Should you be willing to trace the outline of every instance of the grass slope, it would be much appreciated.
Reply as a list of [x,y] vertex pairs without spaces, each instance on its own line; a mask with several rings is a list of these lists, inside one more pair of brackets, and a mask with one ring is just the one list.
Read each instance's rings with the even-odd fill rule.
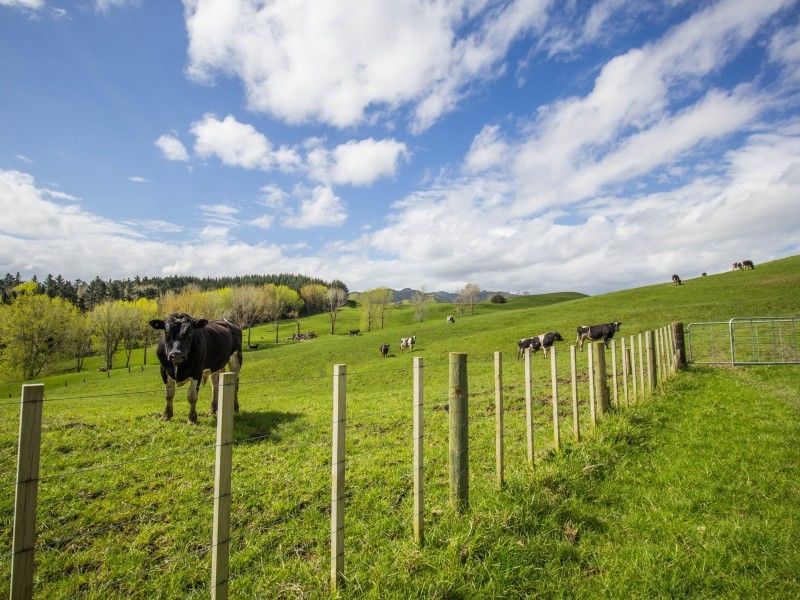
[[[414,323],[410,308],[391,310],[386,328],[359,336],[329,335],[326,316],[311,317],[301,325],[320,334],[319,339],[246,352],[240,394],[242,409],[235,422],[232,597],[327,597],[331,364],[348,363],[348,467],[346,533],[347,597],[525,597],[529,595],[748,595],[754,591],[796,592],[799,567],[795,518],[799,507],[796,482],[798,411],[797,367],[729,371],[694,370],[678,378],[668,397],[616,412],[586,441],[552,453],[549,430],[549,382],[540,356],[534,362],[537,468],[526,466],[521,365],[514,360],[517,338],[557,328],[568,341],[577,324],[620,319],[626,335],[670,321],[718,320],[738,316],[800,313],[800,258],[794,257],[743,271],[686,281],[682,287],[666,284],[538,306],[523,297],[501,305],[482,304],[452,325],[444,323],[453,306],[434,305],[424,323]],[[178,389],[175,420],[165,424],[156,419],[164,404],[157,369],[152,365],[130,372],[70,374],[46,379],[37,556],[37,595],[49,598],[145,598],[208,597],[214,420],[207,415],[196,428],[186,425],[185,389]],[[450,513],[447,502],[447,351],[468,351],[470,376],[471,511],[463,518]],[[411,542],[410,354],[398,352],[399,337],[415,334],[419,341],[413,356],[425,357],[426,405],[426,546],[420,550]],[[19,388],[9,388],[14,398],[0,402],[0,504],[1,585],[7,585]],[[509,484],[503,492],[493,490],[494,446],[492,351],[505,350],[507,466]],[[344,310],[336,331],[360,327],[358,311]],[[272,338],[272,328],[255,328],[254,342]],[[392,343],[392,357],[380,360],[377,346]],[[563,344],[559,359],[561,378],[567,373]],[[203,388],[200,403],[206,408],[210,392]],[[583,427],[589,429],[583,401]]]

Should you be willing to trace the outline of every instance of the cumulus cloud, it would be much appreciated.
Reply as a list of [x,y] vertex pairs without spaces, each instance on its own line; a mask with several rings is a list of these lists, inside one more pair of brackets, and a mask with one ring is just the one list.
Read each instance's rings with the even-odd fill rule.
[[[399,0],[387,3],[359,0],[344,2],[276,2],[266,4],[257,0],[184,0],[189,46],[189,76],[209,83],[217,73],[238,77],[244,85],[249,107],[292,123],[318,121],[342,128],[363,122],[368,113],[409,105],[413,110],[412,128],[422,131],[455,106],[471,82],[496,75],[509,46],[520,35],[543,25],[549,0],[516,0],[502,4],[455,0],[432,2],[425,0]],[[478,18],[489,13],[491,19]]]
[[195,138],[194,150],[197,155],[206,158],[216,156],[223,164],[250,169],[268,169],[276,167],[289,171],[300,163],[300,156],[290,148],[283,147],[276,152],[268,139],[251,125],[238,122],[232,115],[228,115],[221,121],[214,114],[208,113],[200,120],[192,124],[191,131]]
[[296,188],[295,193],[299,198],[299,207],[283,220],[283,224],[289,228],[305,229],[313,227],[336,227],[342,225],[348,216],[341,200],[328,186],[317,186],[309,190],[301,187]]
[[393,139],[376,140],[372,138],[361,140],[351,140],[330,150],[320,146],[309,151],[307,159],[310,176],[319,181],[342,185],[362,186],[370,184],[380,178],[394,176],[400,159],[409,155],[406,145]]
[[171,134],[163,134],[155,141],[155,145],[159,148],[167,159],[171,161],[187,161],[189,157],[188,153],[183,143],[178,138]]

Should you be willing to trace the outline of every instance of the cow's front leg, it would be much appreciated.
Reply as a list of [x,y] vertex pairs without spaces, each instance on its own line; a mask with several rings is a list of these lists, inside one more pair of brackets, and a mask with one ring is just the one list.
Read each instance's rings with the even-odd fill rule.
[[201,381],[192,379],[189,382],[189,387],[187,395],[190,408],[188,419],[189,424],[197,424],[197,417],[196,406],[198,395],[198,389]]
[[175,393],[175,381],[169,378],[165,384],[165,390],[166,402],[164,411],[159,419],[166,421],[171,419],[173,415],[173,400]]

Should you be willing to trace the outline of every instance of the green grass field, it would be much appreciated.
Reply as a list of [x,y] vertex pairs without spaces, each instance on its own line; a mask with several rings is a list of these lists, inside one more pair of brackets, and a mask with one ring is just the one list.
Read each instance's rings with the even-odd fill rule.
[[[800,314],[800,256],[741,271],[578,299],[568,295],[514,299],[503,305],[482,304],[450,326],[444,320],[452,305],[433,305],[424,323],[413,323],[411,308],[391,309],[385,329],[348,337],[347,330],[361,326],[357,310],[344,309],[332,337],[325,314],[303,320],[301,329],[321,334],[315,341],[275,344],[271,326],[255,328],[251,337],[265,349],[245,353],[240,392],[241,413],[236,417],[233,480],[231,598],[320,598],[329,596],[330,423],[332,364],[348,365],[346,576],[342,597],[522,598],[531,596],[610,597],[790,597],[800,595],[800,486],[796,469],[800,463],[800,367],[694,368],[677,376],[652,400],[612,412],[595,431],[589,426],[585,376],[580,389],[584,442],[569,443],[568,400],[562,403],[562,451],[552,450],[549,363],[534,356],[534,396],[536,400],[536,467],[526,465],[522,366],[515,358],[517,338],[558,329],[567,341],[559,345],[559,378],[568,376],[568,347],[577,325],[620,319],[625,336],[674,321],[726,320],[735,316]],[[44,598],[200,598],[209,596],[215,420],[203,415],[197,427],[186,424],[185,388],[178,388],[173,422],[158,421],[164,397],[156,366],[142,366],[140,353],[131,368],[102,373],[94,369],[46,378],[36,559],[36,596]],[[447,352],[468,352],[470,397],[470,511],[453,515],[447,504]],[[0,585],[8,585],[19,394],[18,381],[0,384]],[[425,357],[426,544],[420,549],[413,544],[411,513],[411,356]],[[493,351],[504,351],[506,395],[506,488],[494,490]],[[415,352],[399,352],[399,337],[417,334]],[[381,360],[377,347],[390,342],[391,357]],[[211,391],[202,388],[199,407],[207,409]],[[568,398],[568,385],[562,381],[561,398]],[[280,337],[295,331],[287,322]]]

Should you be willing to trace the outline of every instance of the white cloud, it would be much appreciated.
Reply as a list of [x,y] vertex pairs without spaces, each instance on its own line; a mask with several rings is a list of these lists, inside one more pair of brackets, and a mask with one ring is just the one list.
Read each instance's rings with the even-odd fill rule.
[[0,6],[7,6],[13,8],[18,8],[30,10],[38,10],[44,7],[45,3],[44,0],[0,0]]
[[141,0],[95,0],[95,9],[100,12],[107,13],[114,8],[137,7],[141,4]]
[[317,186],[310,190],[300,187],[295,190],[295,195],[300,197],[298,209],[283,220],[283,224],[288,227],[300,229],[305,229],[313,227],[336,227],[342,225],[347,217],[346,211],[340,198],[334,194],[333,190],[325,186]]
[[800,81],[800,24],[791,27],[787,27],[778,31],[773,37],[769,46],[769,54],[772,61],[783,64],[790,80]]
[[235,226],[238,222],[237,215],[241,212],[237,208],[224,204],[200,204],[198,207],[205,221],[216,225],[220,224],[229,227]]
[[255,227],[262,229],[269,229],[272,225],[275,219],[270,215],[265,214],[251,220],[249,224]]
[[155,141],[155,145],[159,148],[167,159],[171,161],[187,161],[189,158],[188,152],[182,142],[176,137],[170,134],[163,134]]
[[369,185],[379,178],[394,176],[400,159],[409,155],[405,144],[392,139],[375,140],[371,137],[360,141],[353,140],[329,150],[320,146],[310,150],[307,157],[308,167],[311,177],[321,182],[357,186]]
[[128,180],[135,183],[146,183],[150,181],[146,178],[141,176],[130,176],[129,175]]
[[194,152],[204,158],[215,156],[227,165],[251,169],[269,169],[275,167],[285,170],[291,170],[300,164],[300,156],[293,150],[284,146],[276,152],[268,139],[251,125],[241,123],[229,114],[221,121],[215,115],[208,113],[199,121],[192,124],[191,131],[195,137]]
[[30,158],[23,154],[17,154],[16,157],[19,160],[27,164],[34,164],[34,161]]
[[503,4],[457,0],[434,2],[419,0],[322,2],[307,1],[264,3],[258,0],[184,0],[189,46],[189,75],[207,83],[218,73],[240,77],[245,89],[249,108],[265,112],[290,123],[321,121],[341,128],[362,122],[369,112],[413,105],[413,128],[419,132],[455,106],[471,82],[496,75],[510,44],[521,34],[543,24],[549,0],[516,0]]
[[474,138],[464,163],[464,168],[467,173],[478,173],[501,165],[505,163],[509,149],[508,144],[499,137],[499,127],[495,125],[486,125]]

